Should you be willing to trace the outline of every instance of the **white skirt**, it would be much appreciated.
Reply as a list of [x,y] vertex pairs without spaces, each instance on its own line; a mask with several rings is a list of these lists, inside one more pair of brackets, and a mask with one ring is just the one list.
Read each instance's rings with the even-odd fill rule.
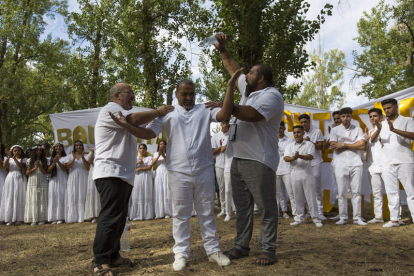
[[26,197],[24,220],[25,223],[42,222],[47,221],[48,187],[48,182],[46,176],[38,169],[30,175],[27,186]]
[[154,181],[154,194],[155,216],[157,218],[163,218],[166,216],[172,217],[173,213],[173,205],[172,196],[168,186],[168,172],[165,167],[159,167],[156,171],[156,175]]
[[57,221],[61,221],[65,220],[65,202],[67,186],[68,176],[67,172],[62,172],[58,171],[56,176],[52,177],[49,182],[48,201],[48,221],[50,222]]
[[0,212],[0,221],[9,222],[23,222],[24,220],[25,205],[26,189],[26,178],[18,171],[11,171],[7,176],[4,185],[2,193]]
[[89,171],[87,189],[85,207],[85,220],[96,218],[99,216],[99,211],[100,213],[101,207],[100,196],[97,190],[95,183],[93,179],[93,166],[91,166]]
[[154,218],[153,195],[153,185],[152,181],[151,172],[141,172],[135,175],[134,186],[132,190],[131,196],[129,204],[129,216],[130,220],[149,220]]
[[80,169],[76,169],[69,173],[68,179],[66,196],[65,205],[65,221],[68,223],[83,222],[85,215],[85,207],[86,193],[88,178],[88,171]]
[[7,177],[7,173],[6,169],[2,168],[4,169],[0,169],[0,205],[1,207],[1,203],[2,193],[3,189],[6,177]]

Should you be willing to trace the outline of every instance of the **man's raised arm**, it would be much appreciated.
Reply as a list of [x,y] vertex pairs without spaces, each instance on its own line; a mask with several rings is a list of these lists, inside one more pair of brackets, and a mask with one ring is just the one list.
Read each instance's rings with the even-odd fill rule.
[[[218,42],[218,43],[214,44],[215,48],[221,53],[222,61],[225,68],[232,77],[236,71],[240,69],[240,67],[234,59],[227,50],[225,46],[225,43],[227,39],[227,35],[225,35],[221,33],[217,33],[215,36]],[[236,80],[236,87],[237,85],[237,78]]]

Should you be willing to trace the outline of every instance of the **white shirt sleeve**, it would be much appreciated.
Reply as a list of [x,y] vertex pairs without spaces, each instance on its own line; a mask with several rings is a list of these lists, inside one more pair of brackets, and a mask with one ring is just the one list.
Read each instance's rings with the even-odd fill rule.
[[284,156],[286,156],[291,157],[292,153],[291,152],[293,147],[292,145],[293,143],[289,144],[286,146],[286,147],[284,151]]
[[212,110],[210,110],[210,115],[211,121],[216,122],[218,122],[216,117],[219,111],[221,111],[221,108],[215,108]]
[[161,120],[162,120],[161,118],[157,118],[153,120],[153,121],[148,124],[146,128],[150,129],[151,130],[156,134],[154,135],[158,135],[163,129],[164,128]]
[[338,142],[338,138],[336,133],[336,129],[334,127],[333,129],[332,127],[331,132],[329,137],[330,141]]
[[358,134],[357,141],[355,141],[355,143],[361,140],[364,140],[365,142],[366,138],[366,137],[364,133],[360,127],[358,127],[357,130],[358,130]]
[[414,132],[414,119],[410,118],[407,124],[407,126],[406,131],[410,132]]
[[[123,109],[120,105],[116,104],[112,104],[111,106],[110,104],[108,111],[110,111],[114,116],[118,118],[120,117],[119,112],[120,111],[124,118],[125,116],[125,118],[129,115],[133,113],[132,110],[127,110]],[[122,129],[123,127],[118,125],[110,116],[108,113],[106,114],[104,114],[103,118],[100,118],[105,124],[106,125],[111,127],[112,128]]]
[[308,142],[309,146],[308,148],[307,146],[306,155],[312,155],[314,158],[315,154],[315,148],[314,144],[310,142],[309,144]]
[[[247,85],[246,80],[246,76],[245,74],[241,74],[238,79],[238,88],[242,96],[242,97],[241,101],[245,96],[246,87]],[[242,100],[241,102],[242,104]]]
[[216,134],[214,134],[211,138],[211,143],[212,149],[215,149],[216,147],[216,143],[215,142],[216,138],[215,140]]
[[274,116],[282,110],[283,112],[283,99],[274,91],[275,87],[270,89],[266,89],[259,98],[250,105],[256,110],[265,118],[266,122],[268,121]]

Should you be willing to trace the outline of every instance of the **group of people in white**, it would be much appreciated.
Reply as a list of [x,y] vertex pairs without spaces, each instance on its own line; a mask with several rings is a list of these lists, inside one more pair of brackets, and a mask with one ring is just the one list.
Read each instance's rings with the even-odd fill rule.
[[[351,124],[353,109],[346,107],[333,113],[334,124],[329,129],[330,134],[327,143],[323,144],[324,139],[320,130],[310,125],[310,117],[306,113],[299,116],[300,125],[293,126],[293,133],[294,139],[285,135],[285,125],[282,121],[279,128],[279,142],[280,162],[276,173],[277,201],[283,213],[283,218],[288,218],[286,191],[290,200],[292,212],[295,221],[290,224],[294,226],[305,223],[305,218],[311,216],[317,227],[322,227],[322,221],[326,220],[323,210],[323,197],[321,185],[321,165],[323,161],[321,155],[322,148],[333,148],[333,159],[332,164],[334,176],[338,190],[339,215],[330,219],[337,220],[336,225],[343,225],[348,223],[348,208],[347,194],[350,189],[353,212],[353,224],[364,226],[375,223],[384,223],[383,212],[383,197],[382,180],[384,184],[390,213],[390,221],[384,224],[383,227],[396,227],[402,224],[400,203],[399,182],[402,184],[407,195],[407,202],[412,217],[414,217],[414,155],[410,145],[414,137],[414,119],[398,115],[398,102],[394,99],[387,99],[381,102],[383,110],[374,107],[368,111],[371,128],[366,127],[365,133],[361,128]],[[361,215],[361,194],[362,178],[364,167],[368,170],[370,183],[373,195],[375,217],[367,222]],[[387,115],[384,119],[383,112]]]
[[[89,153],[85,154],[83,142],[79,140],[74,143],[72,154],[66,154],[63,144],[57,142],[54,146],[50,155],[50,145],[47,143],[28,149],[25,154],[22,147],[17,145],[12,146],[9,150],[0,143],[0,223],[4,223],[8,226],[28,223],[32,225],[42,225],[48,222],[52,224],[71,223],[80,223],[86,220],[96,223],[101,209],[100,198],[93,179],[94,149],[88,146]],[[129,204],[128,217],[132,220],[145,220],[157,218],[172,218],[172,203],[171,194],[168,188],[166,161],[166,141],[161,140],[158,145],[158,150],[152,157],[147,155],[147,144],[140,144],[137,158],[135,183]],[[156,166],[154,182],[152,168]]]

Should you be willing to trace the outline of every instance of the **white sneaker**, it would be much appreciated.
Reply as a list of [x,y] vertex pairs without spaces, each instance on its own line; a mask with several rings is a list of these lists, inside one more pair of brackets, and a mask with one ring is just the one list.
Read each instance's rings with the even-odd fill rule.
[[341,219],[339,221],[334,224],[338,225],[342,225],[347,224],[347,220]]
[[391,221],[388,222],[381,227],[388,228],[394,227],[398,227],[401,225],[397,222],[395,223]]
[[221,211],[217,216],[217,217],[221,217],[226,215],[227,214],[223,211]]
[[57,222],[58,221],[55,221],[51,222],[51,224],[56,224]]
[[291,217],[286,213],[283,213],[283,218],[288,219]]
[[63,221],[61,221],[61,220],[57,222],[57,224],[61,224],[65,222]]
[[329,218],[331,220],[339,220],[340,218],[340,217],[338,214],[337,216]]
[[405,225],[405,221],[404,223],[400,218],[398,222],[400,226],[401,225]]
[[385,220],[381,219],[374,218],[370,220],[366,223],[371,224],[380,223],[384,223],[384,221]]
[[309,218],[312,216],[308,213],[304,215],[304,219]]
[[42,221],[43,222],[39,222],[38,225],[44,225],[46,223]]
[[8,226],[14,225],[13,224],[13,222],[9,222],[5,225]]
[[166,214],[165,219],[167,219],[171,218],[171,217],[167,215]]
[[38,223],[35,222],[31,223],[31,226],[36,226],[37,224]]
[[322,214],[323,215],[319,215],[319,219],[322,220],[327,220],[327,218]]
[[356,218],[353,222],[353,224],[356,224],[362,226],[366,226],[369,224],[365,222],[360,218],[357,219]]
[[316,222],[315,224],[317,228],[318,226],[318,228],[323,226],[324,225],[320,222]]
[[96,218],[95,218],[91,220],[91,223],[97,223],[98,219]]
[[187,262],[187,260],[183,253],[177,253],[175,256],[175,260],[173,266],[174,271],[181,271],[185,270]]
[[297,226],[303,224],[305,224],[305,221],[296,221],[292,223],[289,224],[292,226]]
[[211,262],[215,262],[220,266],[227,266],[231,264],[231,262],[229,258],[222,253],[223,252],[218,251],[208,256],[208,260]]
[[224,222],[227,222],[231,220],[231,216],[230,215],[226,215],[226,218],[225,216]]

